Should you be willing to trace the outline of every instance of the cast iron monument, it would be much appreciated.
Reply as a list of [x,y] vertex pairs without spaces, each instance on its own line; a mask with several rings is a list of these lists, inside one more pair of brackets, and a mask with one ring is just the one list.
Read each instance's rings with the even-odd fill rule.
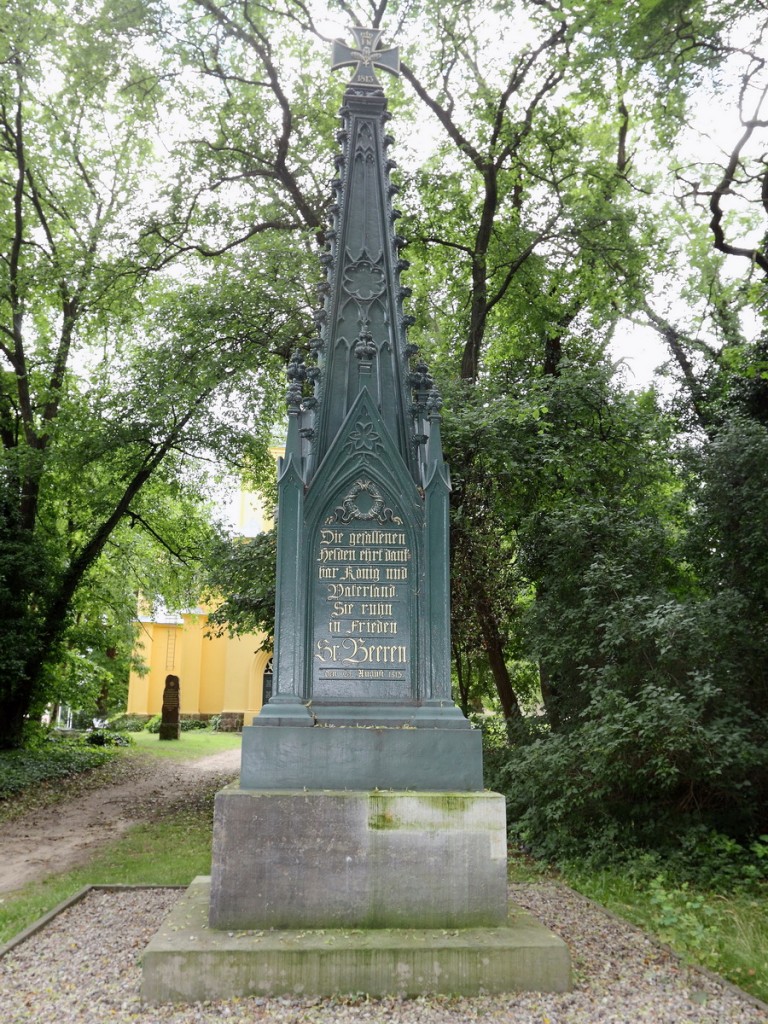
[[[392,229],[399,212],[390,205],[396,188],[388,179],[393,163],[384,153],[392,140],[382,129],[389,116],[373,66],[397,72],[397,50],[375,50],[380,31],[355,29],[357,50],[336,43],[333,66],[357,65],[342,107],[341,153],[338,157],[327,253],[321,258],[327,279],[320,288],[324,301],[317,315],[318,337],[311,342],[318,364],[307,368],[298,353],[291,364],[288,396],[289,436],[280,482],[279,623],[276,644],[276,691],[258,724],[278,719],[320,723],[468,725],[451,701],[448,635],[447,502],[449,483],[439,437],[440,399],[424,366],[410,370],[403,299],[410,293],[400,284],[400,272],[409,266],[399,253],[405,242]],[[303,384],[307,377],[314,382],[314,395],[305,398]]]
[[243,994],[480,992],[527,988],[558,990],[569,987],[569,958],[564,944],[522,914],[509,925],[506,902],[506,836],[504,798],[482,790],[481,738],[450,699],[448,505],[450,485],[440,441],[440,397],[424,364],[410,365],[415,352],[406,339],[403,239],[396,234],[386,123],[390,117],[375,68],[398,73],[398,50],[380,47],[381,30],[354,28],[355,47],[334,44],[334,67],[355,66],[344,100],[322,283],[310,364],[297,351],[289,366],[287,443],[279,471],[277,602],[273,696],[244,734],[240,784],[216,795],[212,880],[200,879],[144,954],[144,998],[193,1000]]
[[[345,94],[327,250],[321,259],[325,271],[311,366],[296,352],[289,366],[287,445],[279,476],[278,580],[273,696],[244,737],[242,787],[478,789],[482,787],[480,738],[451,700],[449,643],[448,513],[449,475],[441,451],[439,395],[423,363],[411,369],[403,300],[409,293],[399,279],[409,263],[400,255],[405,240],[395,234],[394,186],[389,178],[386,98],[373,72],[376,65],[397,72],[397,50],[377,50],[380,30],[354,29],[357,49],[335,44],[334,66],[357,65]],[[328,731],[327,726],[379,726],[390,732]]]

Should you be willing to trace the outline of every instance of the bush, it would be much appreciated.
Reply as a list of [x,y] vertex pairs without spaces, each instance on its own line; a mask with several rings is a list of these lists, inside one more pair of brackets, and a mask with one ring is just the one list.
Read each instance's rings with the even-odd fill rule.
[[512,835],[536,856],[555,863],[580,862],[594,865],[623,864],[643,865],[646,878],[663,869],[706,886],[728,888],[765,877],[765,859],[757,855],[750,777],[765,770],[766,751],[758,745],[740,717],[720,703],[718,689],[700,679],[697,692],[686,695],[650,682],[631,697],[597,684],[579,721],[570,731],[545,734],[515,746],[491,760],[492,785],[506,793]]
[[[210,721],[194,718],[182,717],[180,719],[180,728],[182,732],[202,730],[208,729],[213,719]],[[143,729],[151,733],[155,734],[159,733],[162,720],[162,715],[156,715],[143,723]],[[220,716],[213,716],[214,719]]]
[[124,733],[134,733],[143,731],[148,720],[147,716],[141,715],[134,715],[124,714],[111,721],[108,726],[109,730],[115,730]]
[[29,749],[0,752],[0,800],[5,800],[29,788],[49,782],[66,779],[103,765],[115,755],[116,751],[102,746],[94,746],[82,740],[57,738]]
[[119,733],[110,729],[95,729],[86,734],[84,741],[93,746],[107,747],[110,746],[119,746],[124,747],[132,745],[133,742],[130,736]]

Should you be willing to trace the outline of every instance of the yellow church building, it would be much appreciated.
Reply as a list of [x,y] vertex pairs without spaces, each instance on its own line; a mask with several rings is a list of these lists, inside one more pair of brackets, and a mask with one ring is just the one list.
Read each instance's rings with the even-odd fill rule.
[[[173,613],[161,608],[138,615],[139,628],[134,654],[145,668],[144,674],[134,669],[130,673],[127,714],[149,717],[160,714],[166,677],[173,674],[180,679],[180,713],[181,717],[206,719],[220,715],[220,728],[234,730],[249,724],[271,695],[272,675],[271,651],[261,649],[265,637],[260,634],[249,634],[237,637],[207,635],[207,613],[200,607]],[[250,492],[239,492],[228,510],[231,521],[242,536],[253,536],[271,527],[260,497]],[[282,454],[282,450],[275,449],[274,455]]]

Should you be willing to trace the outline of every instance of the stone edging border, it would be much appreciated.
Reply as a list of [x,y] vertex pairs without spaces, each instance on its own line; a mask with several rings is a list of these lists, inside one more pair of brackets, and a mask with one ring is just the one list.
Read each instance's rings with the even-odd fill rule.
[[0,958],[44,928],[63,912],[80,902],[93,891],[100,891],[113,892],[164,889],[176,889],[184,892],[188,887],[184,885],[118,884],[100,884],[96,883],[84,886],[14,936],[4,944],[0,946]]

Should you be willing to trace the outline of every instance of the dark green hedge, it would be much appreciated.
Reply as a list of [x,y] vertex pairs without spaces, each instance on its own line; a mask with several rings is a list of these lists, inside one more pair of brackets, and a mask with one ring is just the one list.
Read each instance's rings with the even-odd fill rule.
[[41,744],[31,749],[0,752],[0,800],[6,800],[24,790],[39,784],[70,778],[90,769],[103,765],[115,755],[115,747],[94,746],[80,740],[59,739]]

